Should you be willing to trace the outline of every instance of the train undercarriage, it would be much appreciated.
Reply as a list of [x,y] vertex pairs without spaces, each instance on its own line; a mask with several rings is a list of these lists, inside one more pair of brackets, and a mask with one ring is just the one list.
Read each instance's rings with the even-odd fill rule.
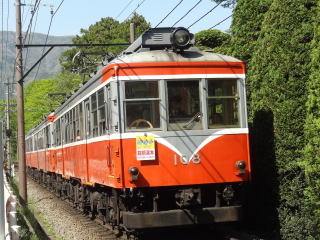
[[93,219],[97,219],[104,224],[107,224],[120,231],[132,232],[138,230],[163,227],[186,226],[193,226],[203,224],[212,224],[222,222],[232,222],[241,220],[242,216],[242,210],[241,201],[243,193],[244,183],[212,184],[188,186],[183,186],[151,188],[140,188],[118,189],[108,187],[100,185],[90,186],[81,184],[80,180],[71,178],[67,180],[60,175],[53,173],[46,173],[34,168],[28,168],[28,175],[35,181],[51,190],[59,197],[72,203],[74,207],[89,215]]

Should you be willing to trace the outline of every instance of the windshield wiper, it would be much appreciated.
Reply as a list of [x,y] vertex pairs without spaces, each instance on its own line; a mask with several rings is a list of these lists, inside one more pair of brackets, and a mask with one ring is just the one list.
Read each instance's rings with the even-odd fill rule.
[[192,123],[196,121],[199,121],[201,119],[202,115],[202,114],[203,113],[200,112],[196,113],[184,126],[183,124],[183,128],[188,128],[188,126]]

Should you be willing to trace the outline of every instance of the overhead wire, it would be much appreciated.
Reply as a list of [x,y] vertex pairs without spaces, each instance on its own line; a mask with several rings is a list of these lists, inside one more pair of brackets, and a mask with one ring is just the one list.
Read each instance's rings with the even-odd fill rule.
[[[46,46],[48,39],[51,28],[52,22],[55,15],[57,13],[64,1],[65,0],[61,0],[61,1],[58,7],[57,7],[56,11],[52,12],[50,21],[46,37],[44,46],[42,50],[41,58],[43,57]],[[34,80],[35,80],[39,72],[39,71],[41,64],[42,61],[40,61],[38,65],[36,75],[35,73]]]
[[121,11],[115,18],[115,19],[119,19],[117,18],[121,16],[121,15],[128,7],[134,0],[131,0]]
[[212,29],[216,27],[224,22],[228,19],[232,17],[232,15],[231,15],[227,17],[213,26],[208,29]]
[[[35,35],[35,31],[37,23],[37,21],[40,9],[38,8],[37,12],[36,13],[35,23],[33,25],[33,30],[32,30],[30,35],[29,33],[29,40],[27,44],[31,44],[33,41]],[[27,66],[28,59],[29,53],[29,48],[27,48],[26,51],[26,53],[24,61],[25,62],[24,65],[24,72]]]
[[157,28],[170,14],[185,0],[180,0],[180,1],[166,16],[154,27]]
[[[28,37],[29,33],[31,30],[33,18],[35,14],[35,13],[39,8],[39,7],[41,0],[36,0],[35,2],[33,11],[32,11],[28,26],[28,27],[22,42],[22,46],[24,46]],[[16,65],[17,61],[17,57],[16,57],[14,62],[13,69],[12,83],[16,82],[15,81]]]
[[5,53],[4,64],[3,62],[5,72],[4,73],[4,79],[7,79],[8,75],[7,70],[7,64],[8,50],[9,34],[9,15],[10,11],[9,4],[9,0],[7,0],[7,12],[6,16],[7,14],[6,27],[6,32],[5,49]]
[[191,28],[191,27],[197,23],[205,17],[211,12],[217,8],[222,2],[219,3],[215,5],[215,6],[202,16],[189,26],[187,29]]
[[175,22],[172,26],[173,27],[183,19],[194,9],[203,1],[201,0],[199,0],[193,7],[186,12],[187,13],[183,15],[180,19]]
[[137,6],[128,16],[124,21],[127,21],[131,16],[131,15],[135,13],[138,8],[146,1],[144,0],[142,0]]
[[3,80],[3,76],[4,68],[3,70],[4,64],[3,66],[4,56],[4,0],[1,0],[1,14],[2,12],[1,21],[1,64],[2,62],[1,67],[1,72],[0,79],[1,77],[0,81],[5,81]]

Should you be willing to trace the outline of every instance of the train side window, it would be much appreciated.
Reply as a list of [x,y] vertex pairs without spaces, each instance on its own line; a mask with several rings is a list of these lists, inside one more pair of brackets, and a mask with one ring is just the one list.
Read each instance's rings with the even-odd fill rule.
[[82,101],[79,105],[79,139],[77,140],[81,140],[84,139],[84,128],[83,113],[83,106]]
[[97,110],[97,100],[96,93],[94,93],[91,97],[91,107],[92,123],[93,127],[92,129],[92,133],[93,137],[98,136],[98,118],[97,113],[98,115]]
[[238,111],[239,96],[237,86],[237,79],[208,79],[208,124],[210,129],[217,128],[229,128],[240,127],[239,118],[239,109]]
[[50,148],[51,144],[50,138],[51,140],[50,135],[49,127],[48,125],[45,129],[46,141],[46,148]]
[[197,130],[202,129],[202,115],[200,105],[199,80],[192,80],[184,81],[179,80],[179,81],[167,81],[168,105],[168,113],[169,117],[168,124],[168,130]]
[[70,142],[74,142],[75,141],[76,131],[75,133],[76,129],[76,116],[75,111],[76,113],[76,108],[74,107],[71,111],[71,121],[70,136]]
[[90,138],[91,136],[91,121],[90,106],[90,102],[88,98],[86,101],[85,99],[85,124],[86,138]]
[[98,91],[98,110],[99,134],[100,136],[105,134],[106,132],[106,115],[105,104],[104,89],[100,89],[102,90]]
[[61,126],[60,122],[61,124],[61,119],[58,119],[56,122],[56,135],[57,139],[56,142],[57,146],[60,146],[61,144]]
[[79,141],[80,139],[80,133],[79,118],[79,106],[81,105],[77,105],[74,109],[75,109],[74,116],[74,137],[75,135],[74,141]]
[[144,130],[142,131],[160,129],[160,119],[159,102],[160,104],[158,81],[140,81],[138,82],[125,82],[125,99],[124,103],[125,113],[126,129],[130,131],[135,130]]

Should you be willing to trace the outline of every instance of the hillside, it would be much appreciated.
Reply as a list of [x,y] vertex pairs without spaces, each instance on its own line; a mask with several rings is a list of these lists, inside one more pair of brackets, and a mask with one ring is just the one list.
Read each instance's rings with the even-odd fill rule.
[[[36,79],[41,79],[51,77],[59,72],[60,68],[59,61],[60,54],[68,48],[62,47],[56,47],[42,60],[39,71],[36,77],[37,67],[32,71],[25,81],[27,83]],[[15,32],[9,32],[4,32],[3,37],[3,48],[2,45],[2,35],[0,35],[0,57],[2,54],[2,49],[4,49],[3,56],[3,62],[1,56],[0,59],[0,68],[3,74],[2,75],[4,78],[4,73],[6,73],[10,80],[13,76],[14,65],[15,59]],[[27,49],[25,47],[23,50],[23,56],[25,67],[25,72],[39,59],[42,53],[43,49],[42,47],[36,47]],[[72,36],[48,36],[48,43],[71,43]],[[46,35],[44,34],[35,33],[32,38],[31,44],[45,44]],[[1,86],[0,96],[0,100],[3,96],[3,88]],[[1,79],[0,81],[2,82],[6,79]],[[7,39],[7,34],[8,33],[8,42]]]

